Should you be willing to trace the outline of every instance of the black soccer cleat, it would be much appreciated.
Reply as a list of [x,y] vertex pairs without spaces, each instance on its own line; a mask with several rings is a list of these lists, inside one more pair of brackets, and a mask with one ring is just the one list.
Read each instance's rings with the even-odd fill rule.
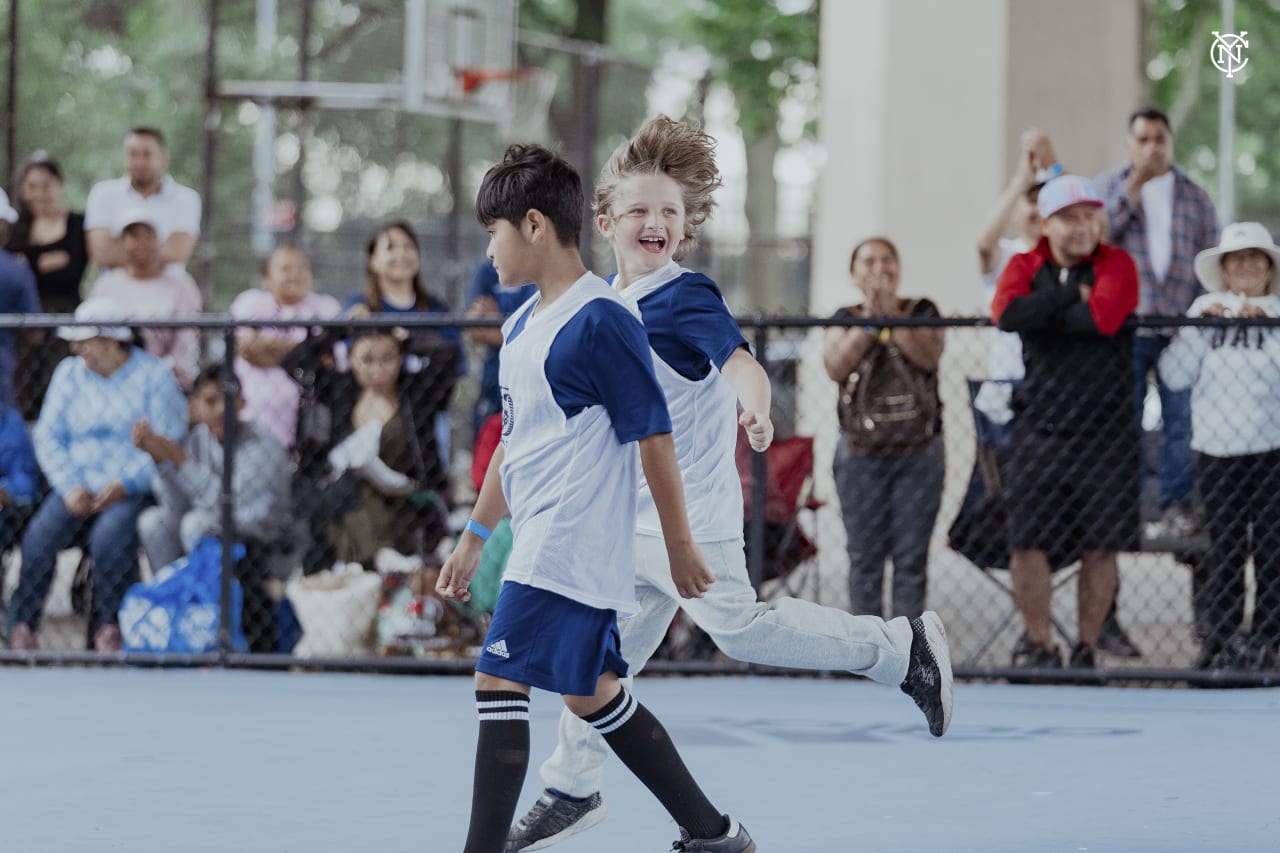
[[925,715],[932,735],[942,737],[948,729],[952,718],[954,685],[949,650],[944,627],[940,618],[934,611],[926,611],[921,617],[910,619],[913,633],[908,672],[901,686],[902,691],[911,697]]
[[692,839],[684,829],[680,827],[680,839],[673,844],[672,851],[681,851],[685,853],[755,853],[757,847],[743,826],[726,814],[725,819],[728,823],[728,828],[724,834],[714,839]]

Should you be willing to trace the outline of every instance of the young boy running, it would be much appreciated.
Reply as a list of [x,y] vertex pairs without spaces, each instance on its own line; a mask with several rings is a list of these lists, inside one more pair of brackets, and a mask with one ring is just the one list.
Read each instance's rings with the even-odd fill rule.
[[486,175],[478,195],[477,214],[491,236],[488,251],[504,287],[536,282],[539,292],[504,323],[500,367],[504,430],[466,529],[441,572],[437,588],[444,597],[464,601],[490,529],[510,510],[514,541],[502,589],[475,675],[479,728],[471,818],[465,853],[502,852],[528,765],[530,687],[561,693],[567,709],[594,730],[660,801],[682,830],[676,850],[751,853],[757,849],[744,828],[713,807],[690,775],[661,723],[618,682],[629,670],[621,655],[617,616],[635,611],[633,537],[642,465],[666,542],[673,587],[680,596],[702,596],[715,581],[690,534],[666,405],[641,322],[609,286],[584,268],[578,247],[583,199],[579,177],[569,164],[540,146],[514,146]]
[[[849,670],[883,683],[900,685],[925,713],[932,735],[942,736],[951,722],[952,682],[949,652],[941,619],[931,611],[916,619],[862,616],[788,597],[771,604],[759,602],[746,570],[742,520],[743,493],[735,463],[736,429],[742,425],[754,450],[765,451],[773,437],[768,376],[750,352],[714,281],[675,263],[692,249],[700,227],[713,209],[712,193],[720,184],[712,140],[706,133],[661,116],[648,122],[610,157],[596,187],[597,228],[613,244],[617,268],[614,289],[641,312],[659,381],[667,397],[693,537],[715,573],[716,582],[703,597],[682,601],[671,575],[651,482],[642,483],[636,541],[636,596],[642,612],[621,623],[622,645],[633,673],[642,669],[658,646],[679,606],[731,657],[760,664],[818,670]],[[567,712],[561,718],[557,750],[540,768],[547,791],[508,834],[507,852],[542,849],[598,823],[607,813],[600,792],[607,750],[591,728]]]

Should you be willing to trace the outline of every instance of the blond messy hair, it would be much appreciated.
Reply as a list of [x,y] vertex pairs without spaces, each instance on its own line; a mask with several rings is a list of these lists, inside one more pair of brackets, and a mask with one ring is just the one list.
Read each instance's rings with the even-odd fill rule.
[[681,188],[685,213],[684,234],[672,257],[680,261],[694,248],[699,230],[716,206],[711,194],[722,185],[714,157],[716,141],[704,131],[660,115],[645,122],[630,140],[623,143],[612,153],[597,182],[593,204],[595,214],[611,216],[619,182],[632,176],[663,174],[673,179]]

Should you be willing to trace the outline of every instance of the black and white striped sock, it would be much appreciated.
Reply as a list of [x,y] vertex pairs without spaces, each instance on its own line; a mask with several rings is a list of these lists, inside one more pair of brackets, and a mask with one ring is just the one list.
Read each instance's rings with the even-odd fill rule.
[[477,711],[481,723],[511,721],[528,723],[530,701],[529,696],[513,691],[476,691]]
[[529,696],[513,691],[475,691],[479,723],[471,818],[465,853],[502,849],[517,807],[529,760]]
[[623,687],[618,695],[600,710],[582,718],[599,732],[614,752],[660,801],[674,820],[694,838],[702,839],[716,838],[724,833],[726,824],[724,817],[708,800],[688,771],[664,727],[650,712]]

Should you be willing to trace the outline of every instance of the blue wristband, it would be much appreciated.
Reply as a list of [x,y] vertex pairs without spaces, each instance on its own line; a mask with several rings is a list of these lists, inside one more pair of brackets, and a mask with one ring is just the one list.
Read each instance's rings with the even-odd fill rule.
[[483,541],[487,542],[491,535],[492,531],[478,522],[473,518],[469,518],[463,530],[472,533],[477,536]]
[[1065,169],[1061,162],[1056,162],[1049,167],[1039,169],[1035,177],[1036,183],[1045,183],[1063,174]]

